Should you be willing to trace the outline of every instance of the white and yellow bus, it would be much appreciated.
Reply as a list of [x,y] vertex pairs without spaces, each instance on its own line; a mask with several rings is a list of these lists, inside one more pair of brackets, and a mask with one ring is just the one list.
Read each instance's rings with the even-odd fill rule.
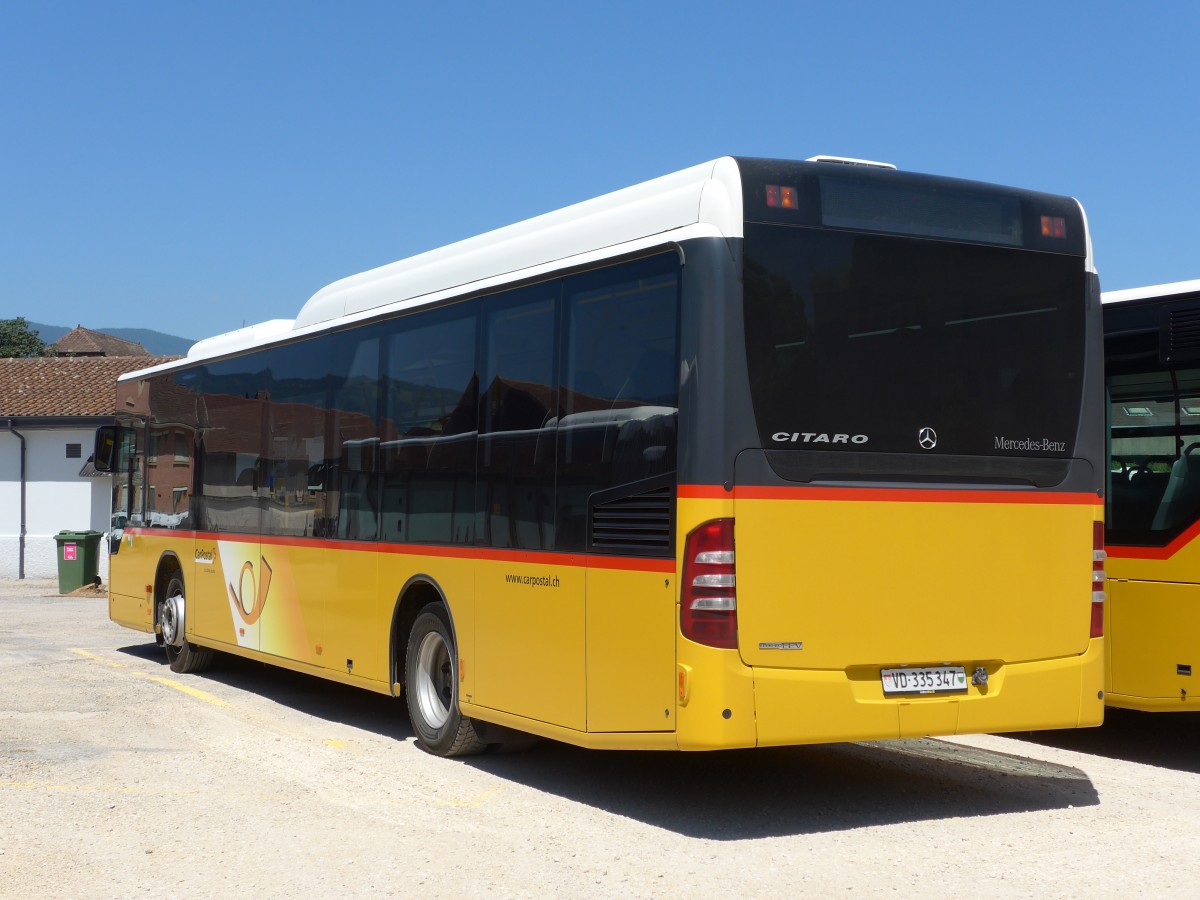
[[1110,463],[1107,523],[1109,590],[1107,704],[1145,711],[1183,711],[1200,709],[1200,529],[1200,280],[1104,293],[1106,376],[1110,407]]
[[336,282],[312,296],[296,316],[199,342],[184,359],[126,376],[117,383],[120,425],[98,433],[97,464],[115,471],[109,610],[113,621],[157,636],[175,672],[199,671],[219,650],[406,699],[417,742],[435,755],[465,754],[531,734],[596,748],[710,749],[1093,725],[1102,721],[1104,420],[1100,296],[1083,209],[1069,198],[905,172],[856,160],[720,159]]

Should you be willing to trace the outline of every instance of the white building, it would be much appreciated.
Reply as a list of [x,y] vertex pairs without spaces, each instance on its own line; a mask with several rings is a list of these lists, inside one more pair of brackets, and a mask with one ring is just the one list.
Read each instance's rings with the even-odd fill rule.
[[[111,476],[95,474],[90,464],[95,430],[99,425],[113,423],[116,378],[121,374],[162,362],[167,358],[147,356],[85,356],[77,357],[0,359],[0,579],[56,578],[58,546],[54,536],[62,531],[107,531],[109,527]],[[108,560],[106,543],[101,539],[98,557],[99,578],[107,582]]]

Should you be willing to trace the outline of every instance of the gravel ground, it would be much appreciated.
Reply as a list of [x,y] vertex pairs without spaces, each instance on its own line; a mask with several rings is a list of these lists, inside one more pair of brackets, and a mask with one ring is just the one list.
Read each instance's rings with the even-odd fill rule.
[[523,753],[447,762],[418,751],[401,705],[382,697],[226,657],[204,676],[174,676],[149,638],[109,623],[103,596],[58,597],[56,582],[0,583],[0,897],[160,897],[277,896],[313,893],[344,898],[392,895],[538,897],[588,894],[599,897],[811,896],[1058,897],[1200,896],[1200,729],[1193,717],[1111,714],[1104,728],[1017,738],[992,736],[697,754],[584,751],[546,741]]

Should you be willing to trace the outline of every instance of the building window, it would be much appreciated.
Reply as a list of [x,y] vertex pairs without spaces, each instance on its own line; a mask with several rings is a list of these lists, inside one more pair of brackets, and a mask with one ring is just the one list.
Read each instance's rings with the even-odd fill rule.
[[66,459],[81,459],[81,444],[77,443],[66,443]]

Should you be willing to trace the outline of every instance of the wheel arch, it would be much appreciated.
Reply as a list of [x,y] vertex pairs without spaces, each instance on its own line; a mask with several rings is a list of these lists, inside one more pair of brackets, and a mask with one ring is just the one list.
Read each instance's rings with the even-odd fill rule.
[[173,574],[177,573],[184,584],[186,597],[187,578],[184,573],[182,561],[174,551],[167,550],[161,555],[156,566],[153,585],[153,600],[154,604],[153,619],[155,635],[157,642],[162,643],[160,619],[161,606],[166,597],[166,588]]
[[416,618],[425,607],[434,603],[441,603],[446,610],[449,617],[456,650],[459,637],[452,607],[444,591],[434,577],[421,573],[410,577],[398,592],[392,615],[389,642],[389,668],[392,696],[399,696],[404,686],[409,635]]

